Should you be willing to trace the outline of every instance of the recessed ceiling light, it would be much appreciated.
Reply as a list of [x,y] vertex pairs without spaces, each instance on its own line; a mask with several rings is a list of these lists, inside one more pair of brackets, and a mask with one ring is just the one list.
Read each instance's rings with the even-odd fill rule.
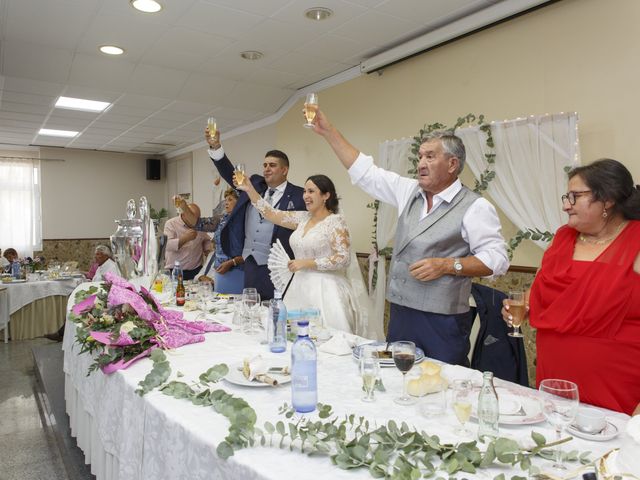
[[263,57],[263,53],[258,51],[245,51],[240,53],[240,55],[243,59],[250,60],[257,60]]
[[317,21],[321,21],[326,19],[333,15],[333,11],[331,9],[323,7],[312,7],[314,8],[307,9],[304,14],[309,19]]
[[44,129],[44,128],[39,130],[39,135],[49,136],[66,137],[74,137],[78,135],[80,133],[77,131],[58,130],[52,129]]
[[111,105],[111,103],[107,102],[98,101],[60,96],[56,102],[55,107],[58,108],[86,111],[95,112],[101,112]]
[[133,7],[142,12],[147,13],[155,13],[161,10],[162,6],[154,0],[131,0],[130,2]]
[[99,47],[99,49],[102,53],[110,55],[120,55],[124,53],[124,49],[120,47],[112,45],[104,45]]

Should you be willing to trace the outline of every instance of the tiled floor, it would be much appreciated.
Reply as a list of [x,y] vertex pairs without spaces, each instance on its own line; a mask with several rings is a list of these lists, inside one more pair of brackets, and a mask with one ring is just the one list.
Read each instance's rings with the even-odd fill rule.
[[0,343],[0,480],[40,480],[44,479],[61,480],[68,479],[53,431],[43,423],[43,418],[36,402],[34,361],[31,349],[35,345],[51,344],[49,340],[41,339]]

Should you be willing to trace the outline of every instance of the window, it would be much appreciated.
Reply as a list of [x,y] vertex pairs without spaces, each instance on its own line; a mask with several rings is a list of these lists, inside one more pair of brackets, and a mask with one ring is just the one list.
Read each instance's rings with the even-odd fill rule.
[[33,251],[42,249],[41,189],[40,172],[40,160],[15,157],[8,158],[0,158],[0,248],[4,249],[12,247],[16,249],[20,257],[33,256]]

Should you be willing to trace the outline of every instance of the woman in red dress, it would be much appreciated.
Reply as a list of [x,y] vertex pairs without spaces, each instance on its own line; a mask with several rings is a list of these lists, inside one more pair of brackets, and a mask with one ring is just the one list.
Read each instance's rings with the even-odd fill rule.
[[[544,255],[541,267],[529,292],[530,324],[537,329],[537,383],[546,378],[558,378],[573,381],[579,386],[580,401],[629,414],[640,412],[640,192],[626,167],[616,160],[604,159],[569,171],[568,193],[562,197],[563,209],[569,216],[567,224],[557,231],[552,244]],[[503,318],[509,319],[508,306],[504,305]]]

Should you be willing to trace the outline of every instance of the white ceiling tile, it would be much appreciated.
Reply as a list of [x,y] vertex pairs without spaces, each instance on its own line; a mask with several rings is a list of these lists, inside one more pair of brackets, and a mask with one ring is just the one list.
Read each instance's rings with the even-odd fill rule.
[[414,25],[408,21],[373,11],[369,11],[359,17],[347,22],[333,31],[333,33],[362,42],[380,46],[389,42],[393,42],[399,38],[403,38],[414,29]]
[[180,92],[189,75],[186,71],[164,68],[141,64],[136,67],[126,88],[126,92],[168,98],[175,98]]
[[29,43],[14,41],[3,41],[2,48],[3,55],[0,73],[7,76],[20,77],[52,83],[61,83],[66,82],[71,65],[73,54],[71,50],[67,50]]
[[44,119],[41,115],[37,115],[24,113],[4,111],[0,110],[0,120],[13,120],[25,122],[29,122],[35,125],[41,124]]
[[2,101],[7,101],[11,102],[22,103],[32,105],[37,105],[46,106],[52,108],[55,103],[57,96],[48,96],[31,94],[10,92],[11,91],[3,91],[2,96]]
[[245,12],[267,16],[271,15],[290,4],[293,0],[270,0],[266,1],[262,0],[202,0],[206,3],[219,6],[225,6],[236,10],[240,10]]
[[233,89],[237,85],[236,81],[226,79],[202,74],[192,74],[185,83],[182,89],[177,96],[180,100],[191,102],[201,101],[205,104],[216,105],[225,98]]
[[454,16],[459,16],[487,7],[485,0],[430,0],[425,2],[424,0],[388,0],[374,9],[378,12],[401,18],[413,23],[418,22],[427,27],[438,23],[441,19]]
[[9,76],[5,76],[1,89],[7,91],[21,93],[25,93],[48,96],[58,96],[64,88],[64,84],[60,83],[54,83]]
[[98,14],[101,15],[111,15],[134,18],[136,22],[153,24],[170,25],[174,24],[177,19],[181,17],[184,13],[196,0],[160,0],[163,8],[160,12],[153,14],[148,14],[138,11],[131,6],[129,1],[118,1],[108,0],[103,2]]
[[[176,112],[181,113],[189,113],[195,115],[203,114],[207,113],[213,109],[213,105],[209,105],[205,103],[199,102],[175,101],[170,104],[166,106],[164,110]],[[188,81],[186,85],[189,85]]]
[[292,90],[278,88],[246,82],[240,82],[231,93],[221,104],[223,106],[235,106],[249,110],[268,111],[275,111],[295,92]]
[[[17,40],[45,45],[55,48],[74,50],[78,44],[78,40],[96,11],[97,1],[91,0],[80,2],[75,2],[52,0],[7,0],[8,8],[5,36]],[[29,28],[24,28],[24,25],[29,25]]]
[[202,1],[198,1],[193,4],[176,23],[178,25],[201,30],[207,32],[214,32],[219,35],[232,39],[238,39],[243,37],[246,33],[250,32],[253,27],[262,21],[265,17],[206,3]]
[[[310,32],[319,33],[325,33],[333,30],[348,21],[366,12],[368,8],[343,0],[323,0],[319,2],[316,0],[296,0],[285,9],[279,10],[272,18],[302,26]],[[322,21],[310,20],[304,16],[304,12],[310,8],[319,6],[318,3],[323,7],[331,9],[335,13],[327,19]]]
[[318,41],[304,42],[294,50],[298,53],[306,54],[319,57],[330,60],[346,63],[343,59],[351,57],[366,51],[371,50],[371,45],[364,42],[361,42],[353,39],[332,34],[326,34]]
[[[68,81],[70,85],[76,86],[93,87],[94,90],[100,89],[112,92],[120,92],[125,89],[131,77],[136,65],[123,58],[120,58],[78,53],[73,60]],[[109,93],[110,102],[116,99],[119,94]]]
[[274,62],[269,68],[276,69],[300,75],[307,75],[314,72],[326,69],[336,63],[335,62],[310,55],[293,52],[288,55]]
[[280,86],[284,85],[287,86],[301,79],[301,75],[270,68],[265,68],[257,69],[252,77],[253,81],[260,84],[275,86]]
[[[0,101],[0,110],[3,111],[15,112],[32,114],[45,116],[50,110],[50,107],[41,105],[33,105],[22,103],[11,102],[5,101]],[[2,98],[0,95],[0,99]]]

